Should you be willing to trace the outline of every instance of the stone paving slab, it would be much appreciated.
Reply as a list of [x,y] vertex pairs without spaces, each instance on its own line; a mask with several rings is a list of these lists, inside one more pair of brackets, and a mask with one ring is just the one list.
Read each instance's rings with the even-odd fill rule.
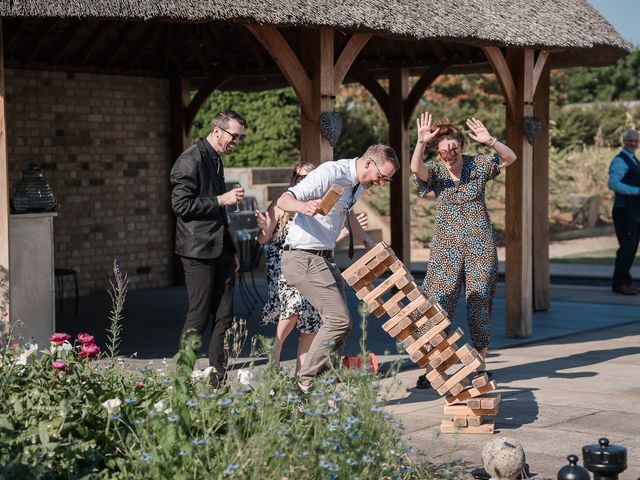
[[514,438],[523,445],[531,471],[537,479],[556,478],[558,469],[567,464],[566,457],[572,453],[580,455],[582,446],[596,443],[600,437],[607,437],[611,443],[624,446],[628,451],[628,470],[620,476],[621,480],[634,480],[640,477],[640,422],[638,418],[640,399],[640,323],[609,328],[606,332],[592,332],[577,334],[563,344],[556,340],[523,347],[493,350],[487,366],[493,373],[503,397],[496,421],[496,434],[480,435],[438,434],[444,401],[429,390],[413,389],[419,370],[402,371],[396,380],[384,380],[391,385],[387,409],[405,425],[405,436],[416,449],[425,450],[434,462],[460,457],[470,469],[481,466],[481,451],[487,441],[500,435]]

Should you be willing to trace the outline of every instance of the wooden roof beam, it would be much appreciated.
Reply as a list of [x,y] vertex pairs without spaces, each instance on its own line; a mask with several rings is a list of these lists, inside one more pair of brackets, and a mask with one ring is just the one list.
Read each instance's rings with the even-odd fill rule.
[[112,25],[108,22],[99,22],[96,27],[91,34],[89,38],[84,44],[80,50],[75,54],[80,64],[83,65],[87,63],[90,57],[101,40],[107,32]]
[[217,70],[213,75],[209,77],[203,85],[199,89],[195,96],[191,100],[185,110],[185,123],[189,131],[197,113],[211,93],[227,81],[233,78],[234,74],[227,70]]
[[149,24],[145,30],[142,35],[142,41],[126,60],[125,58],[124,63],[127,69],[133,69],[138,63],[144,54],[146,49],[153,41],[157,36],[158,28],[158,24]]
[[334,77],[335,90],[337,91],[339,87],[342,83],[348,71],[358,55],[373,35],[370,33],[354,33],[349,39],[347,43],[341,52],[339,57],[335,64]]
[[44,50],[50,45],[51,37],[51,33],[59,24],[58,20],[54,20],[49,27],[44,30],[33,43],[30,53],[25,57],[25,63],[30,63],[33,59],[38,57],[40,53]]
[[83,31],[83,24],[79,21],[69,28],[69,30],[55,46],[52,50],[56,56],[53,59],[52,63],[56,64],[60,62],[71,47],[77,46],[77,42],[81,32]]
[[511,73],[504,55],[498,47],[485,46],[487,47],[481,47],[487,58],[501,87],[505,100],[509,117],[514,118],[516,111],[516,89],[513,77]]
[[349,76],[352,77],[360,83],[376,100],[387,118],[389,118],[389,94],[381,84],[367,72],[356,67],[352,67],[349,71]]
[[540,80],[541,76],[548,61],[551,53],[547,50],[543,50],[539,52],[539,53],[534,65],[533,74],[533,89],[534,95],[537,90],[538,84]]
[[277,28],[271,25],[265,25],[251,24],[245,26],[262,45],[275,61],[290,84],[296,93],[303,114],[308,118],[312,118],[312,87],[310,78],[294,52]]
[[448,62],[443,61],[428,68],[420,77],[409,93],[405,101],[404,116],[404,124],[407,126],[418,104],[424,93],[437,78],[448,68],[449,64]]

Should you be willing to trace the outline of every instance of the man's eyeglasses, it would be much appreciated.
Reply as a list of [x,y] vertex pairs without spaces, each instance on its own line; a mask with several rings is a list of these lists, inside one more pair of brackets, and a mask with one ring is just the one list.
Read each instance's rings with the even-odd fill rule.
[[437,154],[439,155],[441,159],[445,160],[451,156],[456,156],[460,153],[461,149],[460,147],[455,147],[449,150],[437,150]]
[[238,143],[242,142],[246,137],[244,134],[234,134],[221,127],[217,127],[221,130],[225,132],[230,135],[233,142]]
[[376,162],[371,158],[369,156],[369,159],[374,165],[375,166],[378,173],[378,178],[379,180],[383,180],[386,182],[390,182],[393,180],[392,178],[382,174],[379,169]]

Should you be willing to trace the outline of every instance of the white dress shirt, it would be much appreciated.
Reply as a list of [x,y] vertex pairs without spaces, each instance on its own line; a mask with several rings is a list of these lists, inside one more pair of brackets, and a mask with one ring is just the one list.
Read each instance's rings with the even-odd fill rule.
[[337,238],[345,223],[347,215],[360,195],[365,191],[361,185],[352,195],[353,187],[359,183],[356,172],[356,158],[324,162],[312,171],[299,183],[288,190],[297,200],[304,201],[321,199],[334,183],[344,188],[343,193],[329,213],[325,216],[318,214],[312,217],[297,213],[294,217],[285,240],[285,244],[295,249],[330,250],[335,248]]

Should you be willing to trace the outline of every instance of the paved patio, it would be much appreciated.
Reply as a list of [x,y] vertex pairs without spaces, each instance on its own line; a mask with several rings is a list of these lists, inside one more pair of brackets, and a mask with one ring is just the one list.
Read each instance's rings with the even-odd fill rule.
[[[504,308],[503,289],[499,286],[494,307],[493,323],[494,327],[488,366],[493,371],[503,397],[496,423],[498,435],[512,436],[523,444],[531,470],[539,478],[555,478],[558,469],[566,464],[566,456],[571,453],[579,454],[583,445],[596,443],[604,435],[613,443],[625,446],[629,452],[629,468],[621,479],[637,479],[640,475],[640,428],[637,418],[640,410],[640,297],[625,297],[613,294],[607,286],[553,285],[551,310],[533,315],[533,334],[526,338],[509,338],[504,335]],[[367,319],[367,349],[376,353],[382,362],[404,359],[403,370],[395,381],[384,380],[390,391],[388,407],[404,424],[411,445],[428,452],[429,457],[436,461],[446,458],[463,458],[471,468],[480,466],[481,448],[490,437],[481,435],[438,435],[443,402],[432,390],[423,391],[412,388],[419,371],[399,353],[394,341],[378,325],[380,321],[372,316]],[[128,356],[136,354],[139,359],[158,359],[170,357],[175,353],[186,309],[186,292],[183,286],[159,289],[136,290],[129,293],[125,307],[124,332],[121,353]],[[71,317],[71,302],[65,303],[65,314],[57,317],[57,329],[73,334],[84,330],[96,335],[98,342],[103,342],[110,304],[106,293],[81,298],[78,318]],[[260,307],[249,311],[237,291],[238,316],[247,319],[249,335],[273,336],[274,328],[259,326]],[[357,320],[344,352],[357,353],[362,333]],[[460,301],[452,323],[466,330],[464,301]],[[283,348],[283,360],[295,358],[295,341],[292,337]],[[354,293],[349,290],[347,296],[353,318],[358,319],[358,304]],[[257,279],[258,292],[264,297],[266,293],[265,280]],[[416,281],[422,281],[422,274],[415,273]]]

